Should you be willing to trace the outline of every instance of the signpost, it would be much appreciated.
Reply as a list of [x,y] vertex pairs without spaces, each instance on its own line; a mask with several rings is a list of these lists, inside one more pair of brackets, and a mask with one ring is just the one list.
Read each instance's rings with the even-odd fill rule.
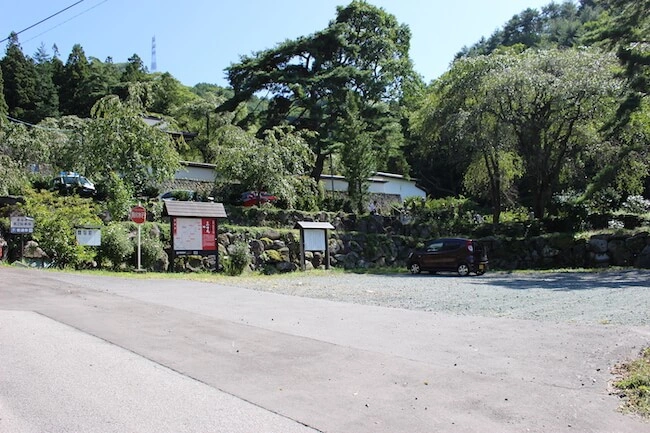
[[141,271],[141,226],[146,220],[146,209],[139,204],[138,206],[134,206],[131,210],[129,215],[131,220],[138,225],[138,235],[137,258],[137,271]]
[[130,212],[130,220],[137,224],[142,224],[146,221],[146,217],[147,215],[146,210],[143,206],[139,205],[133,207]]
[[29,234],[33,233],[34,229],[34,218],[25,216],[11,216],[10,219],[10,233],[15,234],[21,234],[21,250],[20,254],[22,260],[23,259],[24,251],[24,234]]

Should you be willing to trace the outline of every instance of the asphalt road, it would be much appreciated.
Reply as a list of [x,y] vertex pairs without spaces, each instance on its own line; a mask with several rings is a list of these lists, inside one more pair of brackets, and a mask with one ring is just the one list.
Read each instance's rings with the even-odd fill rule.
[[[650,432],[650,423],[617,411],[620,400],[610,393],[611,369],[619,362],[633,357],[650,342],[649,326],[572,323],[407,310],[284,295],[228,285],[172,280],[124,279],[0,267],[0,433],[57,432],[332,432],[348,433],[417,432]],[[637,308],[649,307],[650,290]],[[455,278],[437,280],[438,284],[454,284]],[[405,275],[404,286],[414,282]],[[490,284],[477,279],[476,284]]]

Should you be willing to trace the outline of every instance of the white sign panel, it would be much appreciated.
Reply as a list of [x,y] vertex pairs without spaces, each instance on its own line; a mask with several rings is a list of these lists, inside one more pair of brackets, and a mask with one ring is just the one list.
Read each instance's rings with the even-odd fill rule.
[[325,240],[325,230],[319,229],[304,229],[303,231],[305,250],[308,251],[326,251]]
[[22,216],[10,217],[10,231],[12,234],[33,233],[34,227],[34,219],[30,217]]
[[90,246],[101,246],[101,229],[97,228],[77,228],[76,231],[76,238],[79,245]]
[[201,228],[201,219],[197,218],[174,218],[173,235],[173,240],[174,250],[201,250],[202,243]]

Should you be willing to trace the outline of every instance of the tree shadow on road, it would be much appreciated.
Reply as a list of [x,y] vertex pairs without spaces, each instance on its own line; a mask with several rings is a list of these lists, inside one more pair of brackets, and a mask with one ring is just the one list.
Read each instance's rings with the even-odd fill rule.
[[482,276],[475,276],[461,277],[454,273],[445,273],[412,275],[406,273],[384,274],[380,276],[409,279],[421,278],[442,279],[458,279],[471,284],[492,285],[514,290],[521,290],[540,289],[560,291],[567,291],[601,289],[645,288],[650,291],[650,271],[644,270],[626,270],[622,271],[566,272],[532,272],[528,273],[490,272]]
[[566,291],[600,289],[646,288],[650,291],[650,272],[643,270],[628,270],[624,271],[584,272],[539,273],[531,274],[495,274],[489,277],[489,284],[497,285],[507,288],[516,290],[543,289],[559,291]]

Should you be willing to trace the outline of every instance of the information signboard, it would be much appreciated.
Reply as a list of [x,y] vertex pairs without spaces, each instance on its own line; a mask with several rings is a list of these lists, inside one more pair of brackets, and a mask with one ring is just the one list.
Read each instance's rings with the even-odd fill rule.
[[326,251],[326,244],[325,240],[326,236],[326,232],[321,229],[304,229],[303,233],[305,250],[308,251]]
[[195,251],[213,251],[217,249],[216,238],[216,218],[186,218],[178,217],[173,219],[173,245],[175,251],[184,251],[188,250]]
[[101,229],[97,228],[77,228],[75,232],[77,241],[79,245],[92,246],[101,246]]
[[34,219],[30,217],[22,216],[15,216],[10,218],[10,232],[13,234],[24,234],[33,233],[34,227]]

